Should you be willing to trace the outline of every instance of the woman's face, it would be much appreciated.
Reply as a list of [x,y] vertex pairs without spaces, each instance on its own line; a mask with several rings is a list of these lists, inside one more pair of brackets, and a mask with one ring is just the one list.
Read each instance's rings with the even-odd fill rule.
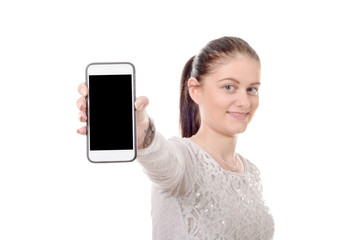
[[248,124],[254,115],[259,103],[259,99],[258,92],[260,84],[260,66],[257,61],[249,57],[238,54],[225,63],[217,66],[212,73],[202,77],[201,85],[198,89],[198,101],[200,112],[202,128],[209,128],[214,131],[223,135],[234,136],[245,131]]

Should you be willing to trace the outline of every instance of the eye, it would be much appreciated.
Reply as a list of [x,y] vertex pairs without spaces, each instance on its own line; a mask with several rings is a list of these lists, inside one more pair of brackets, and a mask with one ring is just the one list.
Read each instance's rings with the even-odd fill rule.
[[254,87],[250,87],[252,88],[248,88],[248,92],[252,95],[257,95],[258,93],[258,89]]
[[226,85],[224,88],[225,90],[230,92],[234,90],[234,86],[230,85]]

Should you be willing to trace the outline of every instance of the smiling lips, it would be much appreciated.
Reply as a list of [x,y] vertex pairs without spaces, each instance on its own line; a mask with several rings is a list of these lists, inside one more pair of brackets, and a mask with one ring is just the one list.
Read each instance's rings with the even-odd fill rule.
[[230,116],[238,120],[243,120],[247,119],[247,118],[249,114],[249,112],[227,112]]

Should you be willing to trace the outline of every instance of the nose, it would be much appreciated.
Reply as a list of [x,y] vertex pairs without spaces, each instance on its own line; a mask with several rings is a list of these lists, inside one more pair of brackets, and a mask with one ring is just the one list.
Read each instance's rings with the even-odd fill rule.
[[238,94],[236,96],[236,104],[238,107],[245,108],[249,108],[251,104],[249,96],[246,90],[246,89],[242,90],[239,90]]

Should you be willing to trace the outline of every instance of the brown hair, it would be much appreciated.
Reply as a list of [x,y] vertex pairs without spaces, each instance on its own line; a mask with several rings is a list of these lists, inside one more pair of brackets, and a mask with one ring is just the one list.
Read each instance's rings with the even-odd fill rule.
[[249,56],[260,64],[260,60],[254,49],[245,41],[240,38],[234,37],[223,37],[209,42],[200,52],[199,54],[190,58],[184,66],[181,78],[180,95],[180,125],[182,137],[190,137],[195,134],[196,134],[200,126],[200,118],[198,105],[191,99],[187,83],[190,77],[196,78],[200,84],[203,76],[212,72],[218,64],[223,64],[238,53]]

